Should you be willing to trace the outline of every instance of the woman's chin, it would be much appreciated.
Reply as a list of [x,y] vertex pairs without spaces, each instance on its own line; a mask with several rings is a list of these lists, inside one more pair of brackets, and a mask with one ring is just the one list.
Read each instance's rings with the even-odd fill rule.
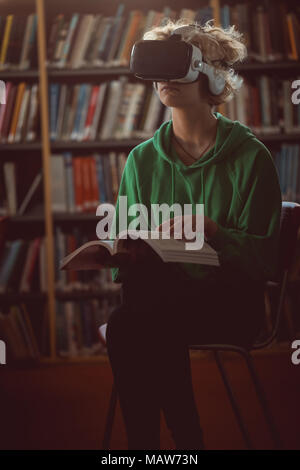
[[181,107],[182,105],[181,100],[177,98],[177,100],[175,96],[168,95],[170,96],[165,97],[163,98],[165,99],[161,100],[162,104],[163,104],[168,107]]

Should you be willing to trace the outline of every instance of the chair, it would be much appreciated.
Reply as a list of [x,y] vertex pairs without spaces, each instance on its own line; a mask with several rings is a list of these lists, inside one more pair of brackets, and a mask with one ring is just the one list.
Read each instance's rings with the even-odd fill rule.
[[[239,346],[228,344],[219,344],[189,345],[189,349],[194,350],[204,350],[213,351],[215,359],[223,381],[234,413],[238,424],[248,449],[254,449],[248,432],[243,421],[225,370],[221,359],[220,352],[225,351],[234,352],[241,355],[245,360],[259,401],[263,411],[264,416],[268,425],[275,449],[281,449],[281,441],[273,421],[265,394],[256,372],[251,354],[251,351],[262,349],[271,345],[277,336],[282,313],[285,294],[289,270],[291,266],[296,247],[298,230],[300,226],[300,205],[292,202],[282,202],[282,206],[280,226],[279,267],[278,278],[269,283],[278,287],[279,295],[275,318],[272,330],[267,338],[261,342],[255,342],[249,350]],[[103,441],[103,449],[109,449],[109,446],[117,400],[117,389],[113,383],[107,416]],[[99,334],[103,342],[106,338],[106,324],[100,326]]]

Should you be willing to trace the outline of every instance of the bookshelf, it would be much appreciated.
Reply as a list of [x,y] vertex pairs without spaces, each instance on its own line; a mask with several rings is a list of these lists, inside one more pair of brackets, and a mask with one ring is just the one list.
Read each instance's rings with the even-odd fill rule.
[[[51,155],[63,152],[72,152],[72,157],[80,155],[89,155],[89,152],[122,152],[126,154],[145,139],[132,137],[120,139],[111,138],[104,140],[98,139],[86,141],[51,140],[50,106],[49,91],[52,83],[65,84],[70,87],[85,83],[95,84],[108,83],[123,76],[131,83],[139,84],[140,81],[131,76],[128,65],[102,65],[77,68],[55,67],[49,63],[47,55],[49,38],[55,17],[61,12],[70,16],[77,12],[81,15],[100,14],[111,18],[115,15],[120,2],[114,0],[108,3],[94,0],[65,2],[63,6],[56,0],[4,0],[0,5],[0,16],[17,13],[25,15],[36,14],[38,18],[36,31],[37,37],[37,66],[23,70],[4,68],[0,69],[0,79],[17,85],[23,82],[30,84],[39,83],[39,98],[40,134],[34,142],[0,142],[0,155],[5,155],[5,159],[16,163],[40,159],[43,176],[42,186],[43,194],[43,204],[36,213],[12,216],[10,220],[9,237],[14,238],[17,231],[29,237],[41,232],[45,235],[48,282],[47,293],[10,293],[0,295],[3,302],[21,301],[42,302],[47,303],[49,350],[49,355],[41,361],[53,363],[64,361],[103,360],[99,357],[61,358],[57,356],[57,332],[56,327],[57,309],[56,300],[74,301],[105,296],[115,296],[113,292],[93,292],[59,293],[55,284],[55,233],[56,227],[68,228],[83,226],[88,230],[93,230],[98,219],[93,213],[72,213],[64,212],[56,213],[52,210],[51,191]],[[281,60],[261,62],[250,60],[235,67],[243,77],[251,82],[262,75],[280,80],[296,79],[300,74],[300,61],[283,58]],[[258,138],[271,148],[276,150],[283,144],[299,144],[300,132],[289,133],[281,129],[280,132],[266,133],[257,133]],[[224,3],[220,0],[202,1],[190,0],[185,3],[184,8],[198,10],[209,3],[218,24],[222,22],[225,4],[234,9],[239,2],[232,0]],[[142,7],[137,0],[129,0],[124,3],[123,17],[127,18],[133,10],[140,9],[146,14],[151,8],[161,12],[165,4],[160,0],[145,2]],[[180,0],[172,2],[171,9],[179,13],[183,6]],[[222,105],[218,110],[226,115]],[[256,5],[261,2],[256,1],[251,4]]]

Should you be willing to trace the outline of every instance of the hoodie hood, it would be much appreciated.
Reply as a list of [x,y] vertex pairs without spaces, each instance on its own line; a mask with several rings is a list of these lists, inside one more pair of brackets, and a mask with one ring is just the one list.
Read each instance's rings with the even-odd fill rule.
[[205,189],[204,185],[205,177],[211,165],[218,164],[224,160],[229,153],[231,154],[247,140],[252,139],[256,139],[250,128],[237,121],[233,121],[227,118],[218,112],[213,112],[218,121],[216,140],[214,147],[207,151],[199,160],[195,161],[192,165],[186,166],[179,157],[175,150],[172,148],[171,144],[173,129],[173,124],[172,120],[163,123],[159,129],[155,133],[153,137],[153,144],[159,156],[168,162],[171,167],[172,177],[172,205],[175,201],[175,196],[176,176],[184,178],[191,189],[188,176],[192,173],[201,171],[201,203],[205,204]]

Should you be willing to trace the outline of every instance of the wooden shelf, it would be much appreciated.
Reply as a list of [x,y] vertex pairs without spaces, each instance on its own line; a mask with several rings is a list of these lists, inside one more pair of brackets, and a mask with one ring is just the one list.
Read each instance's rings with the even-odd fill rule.
[[57,222],[87,222],[98,222],[100,219],[100,217],[95,215],[94,213],[70,213],[66,212],[64,213],[54,213],[54,221]]
[[76,141],[63,141],[51,142],[50,145],[52,150],[85,150],[97,149],[113,151],[116,150],[127,150],[132,148],[141,143],[147,139],[134,139],[123,139],[118,140],[114,139],[98,141],[88,141],[84,142]]
[[95,291],[88,292],[88,291],[75,292],[69,291],[71,292],[56,291],[56,300],[63,301],[78,300],[82,300],[100,298],[104,297],[107,298],[114,298],[117,296],[121,295],[121,287],[120,289],[110,290],[110,289]]
[[[48,79],[52,81],[56,79],[67,79],[74,78],[92,80],[99,77],[101,79],[117,77],[121,75],[130,77],[145,83],[145,81],[135,78],[128,67],[113,66],[107,67],[79,68],[81,69],[56,68],[49,66],[47,70]],[[251,61],[239,64],[238,64],[233,67],[237,72],[260,72],[260,73],[272,71],[283,72],[289,71],[294,72],[300,70],[300,61],[264,62],[257,62]],[[38,70],[4,70],[0,70],[0,79],[5,80],[22,80],[33,79],[38,80],[39,76]]]
[[[90,151],[91,150],[126,150],[130,149],[143,142],[145,139],[125,139],[121,140],[90,141],[83,142],[73,141],[64,141],[50,142],[50,146],[51,150],[56,151],[84,150]],[[28,143],[24,143],[0,143],[0,152],[8,151],[11,152],[26,151],[30,152],[34,150],[42,151],[42,145],[40,142]]]
[[48,298],[46,293],[36,292],[28,292],[24,293],[20,292],[8,292],[6,293],[1,293],[0,296],[0,301],[12,302],[33,301],[44,301]]
[[[66,291],[56,290],[55,296],[56,300],[62,301],[83,300],[99,298],[105,297],[106,298],[114,298],[121,294],[121,288],[119,289],[112,289],[88,291]],[[30,292],[26,293],[18,292],[9,292],[5,293],[0,293],[0,302],[4,302],[11,303],[15,302],[18,303],[27,301],[42,302],[47,301],[47,293],[37,292]]]
[[[81,223],[84,222],[97,222],[101,219],[93,213],[71,213],[65,212],[63,213],[53,213],[53,220],[58,223],[65,222]],[[11,217],[9,221],[14,224],[19,224],[40,223],[44,223],[44,217],[43,213],[35,213],[37,214],[21,215],[16,215]]]
[[300,132],[298,133],[293,133],[285,134],[287,133],[269,134],[255,134],[259,140],[260,140],[264,143],[268,143],[287,142],[297,142],[298,144],[300,137]]
[[[146,140],[147,139],[126,139],[122,140],[92,141],[85,142],[63,141],[54,142],[50,143],[51,150],[56,151],[88,151],[92,150],[123,151],[128,151]],[[280,133],[276,134],[255,134],[259,140],[268,144],[284,142],[299,142],[300,137],[300,133]],[[0,153],[6,151],[13,152],[24,151],[28,152],[42,150],[42,146],[40,142],[33,143],[0,143]],[[19,156],[23,158],[23,154]]]
[[260,73],[272,71],[282,72],[290,71],[294,72],[300,70],[300,62],[296,61],[284,61],[280,62],[264,62],[266,63],[260,62],[249,62],[241,64],[234,66],[234,69],[239,72],[260,72]]
[[62,69],[48,68],[48,74],[49,80],[56,79],[68,79],[73,78],[95,79],[95,78],[108,79],[114,77],[118,77],[121,75],[130,77],[135,78],[134,76],[128,67],[119,67],[95,67],[91,68],[69,69]]
[[26,80],[38,80],[39,75],[37,70],[7,70],[3,69],[2,71],[0,68],[0,79],[6,81],[12,81],[16,80],[21,81]]

